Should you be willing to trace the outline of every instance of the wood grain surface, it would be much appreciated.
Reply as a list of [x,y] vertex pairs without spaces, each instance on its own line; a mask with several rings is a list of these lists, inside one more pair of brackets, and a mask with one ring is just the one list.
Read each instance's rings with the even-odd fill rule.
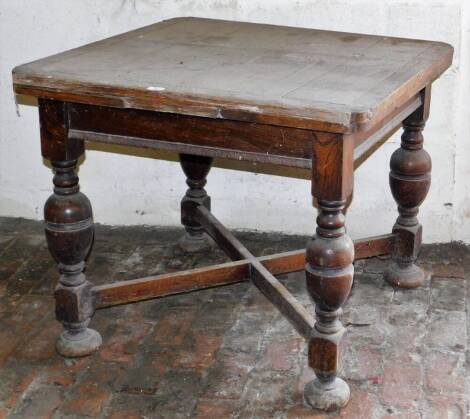
[[453,47],[442,43],[239,22],[192,18],[175,18],[14,68],[13,75],[16,92],[63,101],[166,112],[345,133],[366,129],[400,106],[441,75],[451,64]]

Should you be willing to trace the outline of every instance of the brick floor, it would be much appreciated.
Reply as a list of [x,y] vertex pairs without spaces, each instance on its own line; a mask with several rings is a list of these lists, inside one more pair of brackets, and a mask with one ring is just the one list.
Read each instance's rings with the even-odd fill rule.
[[[302,406],[302,386],[313,377],[307,366],[305,344],[288,323],[257,291],[247,283],[102,310],[95,315],[93,326],[102,334],[104,342],[100,352],[79,360],[64,360],[54,352],[54,341],[61,328],[54,320],[51,293],[58,276],[43,238],[41,223],[17,219],[0,218],[0,418],[186,418],[322,418],[333,417],[356,418],[465,418],[468,413],[470,386],[470,248],[457,244],[424,246],[420,263],[434,274],[422,289],[411,291],[394,290],[382,282],[381,274],[388,260],[376,258],[357,262],[355,282],[343,319],[349,330],[342,374],[351,384],[352,400],[343,411],[330,415],[312,411]],[[227,260],[219,250],[197,254],[184,254],[174,243],[183,230],[136,227],[98,227],[94,250],[88,264],[88,277],[96,284],[210,264]],[[257,255],[304,247],[306,238],[240,232],[239,237]],[[280,277],[291,291],[312,310],[305,291],[303,273]]]

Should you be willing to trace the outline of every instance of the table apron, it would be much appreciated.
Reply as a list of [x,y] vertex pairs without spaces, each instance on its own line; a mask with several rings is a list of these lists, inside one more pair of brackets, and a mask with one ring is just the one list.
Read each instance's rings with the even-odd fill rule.
[[310,171],[312,166],[312,160],[308,159],[275,155],[269,155],[261,153],[242,151],[230,149],[226,149],[175,142],[134,137],[119,135],[99,133],[95,132],[69,129],[69,138],[83,140],[87,142],[96,143],[113,144],[148,149],[162,150],[180,153],[247,161],[258,163],[266,163],[283,166],[293,167]]
[[[230,159],[298,168],[310,172],[312,168],[312,145],[319,133],[314,131],[247,122],[240,122],[132,109],[121,109],[91,105],[67,103],[69,121],[68,138],[83,141],[127,146]],[[403,120],[421,106],[423,98],[418,94],[408,100],[385,119],[365,132],[360,132],[344,135],[345,140],[348,136],[353,136],[354,148],[354,162],[360,162],[366,158],[400,127]]]

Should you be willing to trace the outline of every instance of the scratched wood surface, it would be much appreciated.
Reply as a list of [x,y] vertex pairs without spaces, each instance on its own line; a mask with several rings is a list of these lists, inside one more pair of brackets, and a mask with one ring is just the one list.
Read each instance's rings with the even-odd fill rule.
[[162,22],[14,68],[13,75],[16,92],[35,96],[96,105],[153,110],[199,116],[270,124],[335,132],[351,132],[365,130],[402,105],[437,78],[450,66],[453,50],[451,46],[441,43],[248,23],[194,18],[178,18]]

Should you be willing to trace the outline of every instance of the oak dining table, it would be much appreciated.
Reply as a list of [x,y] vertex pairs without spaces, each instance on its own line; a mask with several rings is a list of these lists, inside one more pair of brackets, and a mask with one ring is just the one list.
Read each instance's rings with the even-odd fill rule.
[[[430,188],[431,158],[423,148],[423,129],[430,112],[431,86],[452,63],[453,48],[446,43],[251,23],[186,17],[171,19],[16,67],[13,71],[14,92],[38,98],[42,156],[52,164],[54,190],[44,206],[45,232],[50,252],[57,262],[60,276],[55,292],[56,316],[66,330],[57,338],[57,352],[66,357],[86,356],[99,349],[102,339],[98,331],[88,327],[96,309],[249,280],[286,317],[308,344],[308,363],[317,377],[305,386],[304,400],[311,407],[331,411],[345,406],[350,398],[350,387],[339,375],[345,328],[341,322],[342,307],[348,298],[353,282],[355,260],[379,255],[392,254],[384,279],[394,287],[415,288],[423,284],[427,274],[416,264],[423,230],[416,215]],[[167,150],[178,154],[188,187],[181,203],[181,219],[186,231],[183,242],[189,252],[206,246],[209,235],[226,253],[233,262],[178,272],[116,282],[96,286],[86,279],[85,265],[94,237],[92,205],[80,189],[76,169],[87,143],[117,144],[140,148]],[[312,210],[312,237],[306,248],[257,258],[211,213],[211,201],[204,187],[214,158],[226,158],[308,170],[317,213],[315,233]],[[391,155],[389,184],[399,212],[391,233],[352,241],[345,231],[345,208],[353,192],[355,163],[373,156],[379,144],[403,126],[400,147]],[[315,314],[304,308],[275,275],[305,270],[306,288],[315,305]],[[279,211],[283,211],[282,200],[273,200]]]

